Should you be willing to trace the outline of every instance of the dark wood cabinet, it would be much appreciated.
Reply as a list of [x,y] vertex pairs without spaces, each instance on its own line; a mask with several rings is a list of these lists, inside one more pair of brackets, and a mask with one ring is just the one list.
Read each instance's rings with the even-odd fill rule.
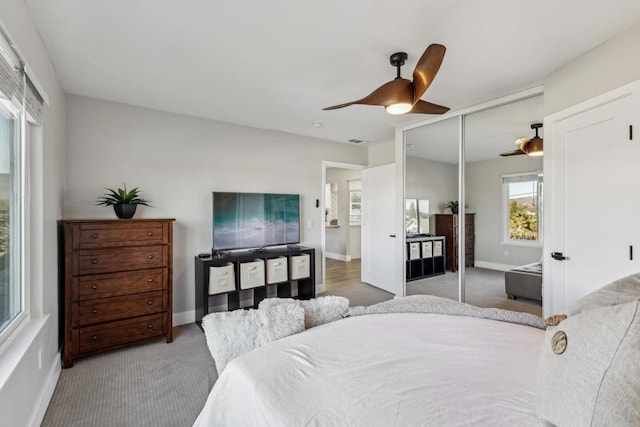
[[268,297],[310,299],[315,297],[315,249],[303,247],[293,248],[277,247],[259,251],[245,251],[231,252],[218,256],[195,256],[195,283],[196,323],[201,326],[202,318],[210,312],[210,299],[226,295],[226,310],[230,311],[242,308],[258,308],[259,302]]
[[[455,214],[435,214],[436,233],[441,236],[445,236],[446,240],[446,263],[449,270],[454,272],[458,270],[459,263],[458,256],[458,225],[459,215]],[[470,267],[474,266],[475,258],[475,213],[465,214],[465,266]]]
[[173,219],[124,220],[59,220],[61,288],[61,323],[63,342],[63,367],[71,367],[75,358],[109,350],[151,338],[165,336],[167,342],[172,342],[172,251]]

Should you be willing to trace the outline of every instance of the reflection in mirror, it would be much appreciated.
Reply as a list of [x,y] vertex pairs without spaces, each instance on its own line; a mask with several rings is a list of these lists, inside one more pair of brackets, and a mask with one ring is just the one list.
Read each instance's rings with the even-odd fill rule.
[[[528,312],[541,315],[541,242],[530,236],[537,236],[539,214],[541,207],[541,185],[542,158],[521,154],[504,156],[517,149],[515,142],[520,137],[530,138],[535,135],[530,125],[543,120],[543,100],[541,95],[471,114],[465,117],[465,193],[466,207],[465,230],[469,231],[465,239],[465,276],[466,302],[477,306],[492,307]],[[510,233],[509,227],[519,229],[518,233]],[[509,236],[526,236],[519,241]]]
[[[451,264],[449,259],[453,253],[447,242],[447,232],[438,221],[441,216],[451,217],[445,206],[449,201],[458,199],[459,119],[454,117],[406,131],[405,136],[406,151],[405,168],[405,189],[406,195],[413,198],[417,210],[415,215],[418,219],[412,229],[417,235],[409,234],[406,239],[406,295],[427,294],[458,300],[458,274]],[[423,204],[426,209],[421,213]],[[407,203],[407,208],[411,207],[411,203]]]
[[406,199],[405,208],[405,220],[406,234],[413,237],[417,235],[429,235],[429,200],[425,199]]

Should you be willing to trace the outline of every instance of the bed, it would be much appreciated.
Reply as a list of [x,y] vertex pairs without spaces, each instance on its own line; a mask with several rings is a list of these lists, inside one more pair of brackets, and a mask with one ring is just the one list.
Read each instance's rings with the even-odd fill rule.
[[[632,275],[617,281],[585,297],[566,309],[563,314],[543,320],[534,315],[489,308],[480,308],[435,297],[419,296],[400,298],[367,307],[351,308],[349,317],[286,336],[230,359],[223,368],[194,426],[476,426],[601,425],[640,426],[640,311],[640,275]],[[273,322],[262,319],[258,322],[271,328]],[[226,334],[237,336],[237,331]]]
[[269,344],[237,358],[229,363],[215,385],[194,426],[399,426],[422,425],[539,425],[535,409],[536,365],[544,331],[530,326],[482,318],[432,313],[383,313],[351,317],[311,329]]

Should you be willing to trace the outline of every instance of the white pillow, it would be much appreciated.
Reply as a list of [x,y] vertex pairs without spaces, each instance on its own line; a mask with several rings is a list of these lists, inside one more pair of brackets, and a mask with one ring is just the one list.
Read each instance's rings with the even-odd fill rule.
[[349,300],[345,297],[329,295],[308,300],[299,300],[291,298],[269,298],[262,300],[259,304],[259,309],[264,309],[280,305],[293,304],[301,306],[304,310],[305,314],[305,326],[307,329],[337,320],[341,319],[348,316],[349,308]]
[[305,312],[299,305],[289,304],[261,310],[251,309],[247,310],[241,309],[228,312],[211,313],[205,316],[202,321],[202,326],[204,330],[207,344],[215,362],[218,375],[220,375],[227,364],[233,359],[245,353],[268,343],[299,332],[304,330]]
[[640,299],[626,303],[589,309],[568,317],[556,326],[547,329],[538,367],[537,411],[541,419],[554,425],[597,426],[640,426]]

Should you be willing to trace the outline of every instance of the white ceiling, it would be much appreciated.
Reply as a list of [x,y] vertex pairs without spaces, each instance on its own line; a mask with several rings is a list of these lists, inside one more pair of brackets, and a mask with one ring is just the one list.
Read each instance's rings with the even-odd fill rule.
[[[98,1],[76,0],[26,0],[66,92],[172,112],[343,142],[353,137],[373,143],[393,140],[395,124],[419,121],[429,116],[388,116],[381,107],[354,106],[339,110],[321,111],[323,107],[361,98],[396,75],[387,58],[399,49],[410,54],[402,74],[409,79],[419,56],[430,43],[443,43],[448,50],[438,75],[423,99],[458,109],[537,85],[546,75],[640,20],[640,0],[538,0],[409,0],[397,1],[371,0],[330,0],[311,2],[295,0],[247,1],[219,0],[120,0]],[[313,122],[323,123],[321,127],[312,127]]]

